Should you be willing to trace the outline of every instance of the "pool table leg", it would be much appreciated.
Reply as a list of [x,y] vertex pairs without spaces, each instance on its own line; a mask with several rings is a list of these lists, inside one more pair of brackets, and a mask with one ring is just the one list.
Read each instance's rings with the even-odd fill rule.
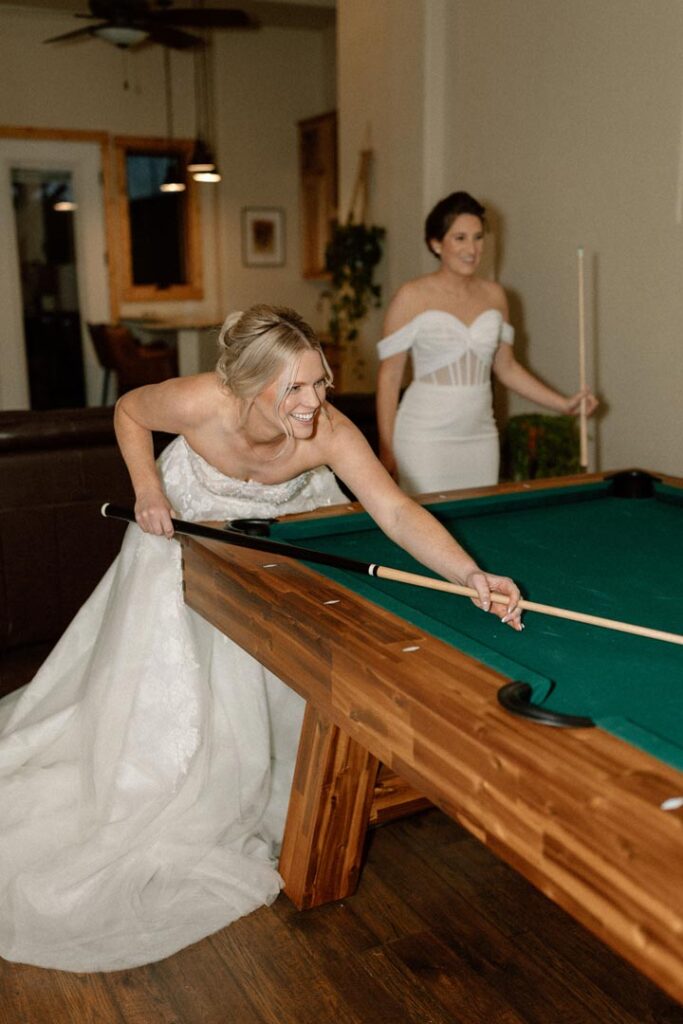
[[298,909],[306,909],[351,896],[357,887],[361,867],[364,843],[379,765],[378,760],[320,714],[312,705],[308,704],[305,713],[279,866],[285,885],[285,892]]

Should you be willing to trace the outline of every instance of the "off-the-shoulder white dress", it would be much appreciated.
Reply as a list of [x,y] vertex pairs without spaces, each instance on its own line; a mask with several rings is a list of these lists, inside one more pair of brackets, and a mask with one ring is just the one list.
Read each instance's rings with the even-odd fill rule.
[[410,350],[413,363],[413,379],[399,404],[394,433],[394,451],[397,462],[400,486],[411,494],[498,483],[499,445],[492,403],[491,366],[499,343],[513,343],[514,332],[498,310],[491,309],[482,313],[468,326],[451,313],[437,310],[425,310],[400,329],[382,340],[378,347],[380,360]]
[[[108,971],[155,961],[207,935],[276,897],[282,885],[276,867],[304,702],[241,649],[183,605],[180,545],[130,526],[118,557],[30,685],[0,701],[0,955],[10,960],[75,971]],[[274,486],[228,479],[208,464],[179,437],[163,453],[159,464],[167,494],[178,516],[190,520],[282,515],[345,500],[329,470],[322,468]]]

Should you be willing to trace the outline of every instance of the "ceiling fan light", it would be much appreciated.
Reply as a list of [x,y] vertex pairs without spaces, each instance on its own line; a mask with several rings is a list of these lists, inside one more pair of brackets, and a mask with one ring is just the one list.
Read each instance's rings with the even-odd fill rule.
[[94,30],[94,34],[100,38],[117,46],[125,48],[134,46],[145,40],[148,36],[149,32],[141,28],[131,26],[117,25],[105,25]]
[[215,167],[215,162],[209,146],[203,140],[198,138],[195,142],[191,158],[188,164],[188,171],[195,175],[200,172],[211,172]]

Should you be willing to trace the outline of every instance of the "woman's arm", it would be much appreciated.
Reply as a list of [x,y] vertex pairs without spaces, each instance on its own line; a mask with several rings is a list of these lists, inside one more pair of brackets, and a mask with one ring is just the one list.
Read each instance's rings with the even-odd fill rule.
[[146,532],[172,537],[174,531],[171,522],[171,507],[165,495],[154,457],[152,430],[157,430],[172,433],[181,433],[197,422],[200,405],[199,399],[204,387],[197,383],[203,379],[189,377],[141,387],[125,394],[115,404],[114,423],[117,441],[129,473],[135,494],[135,512],[138,525]]
[[[396,475],[396,464],[393,448],[394,426],[398,407],[401,386],[404,376],[408,354],[407,350],[380,360],[378,370],[376,389],[376,412],[377,418],[380,460],[392,477]],[[416,295],[416,282],[410,282],[400,288],[389,304],[383,326],[383,339],[404,327],[416,314],[418,310]]]
[[[522,628],[517,604],[520,596],[518,588],[510,579],[486,573],[480,569],[474,560],[432,515],[402,492],[376,457],[364,437],[348,419],[337,412],[332,426],[325,461],[356,496],[381,529],[394,541],[424,565],[452,582],[463,583],[476,589],[479,595],[478,605],[493,612],[517,629]],[[491,590],[503,591],[510,599],[508,607],[490,604]]]
[[[541,406],[563,414],[572,414],[580,412],[581,402],[585,397],[587,414],[591,415],[597,407],[598,401],[588,388],[570,396],[566,396],[546,385],[520,364],[516,359],[510,344],[502,342],[498,347],[493,363],[493,372],[505,387]],[[503,298],[501,311],[505,322],[510,322],[506,299]]]
[[403,379],[408,353],[404,352],[387,358],[379,363],[376,388],[376,409],[379,444],[379,456],[383,465],[392,476],[396,475],[396,462],[393,450],[393,436],[401,385]]
[[587,415],[593,414],[599,402],[588,388],[585,392],[580,391],[570,396],[565,396],[546,385],[527,370],[516,360],[509,344],[501,343],[494,359],[493,370],[500,381],[508,388],[523,397],[554,411],[565,414],[579,413],[582,398],[586,397]]

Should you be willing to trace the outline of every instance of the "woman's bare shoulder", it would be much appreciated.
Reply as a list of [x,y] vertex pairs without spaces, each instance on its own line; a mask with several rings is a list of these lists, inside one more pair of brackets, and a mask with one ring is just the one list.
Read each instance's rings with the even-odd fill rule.
[[422,303],[439,289],[439,282],[436,272],[431,272],[406,281],[397,291],[396,296],[401,296],[404,301],[411,301],[418,305]]
[[434,288],[433,275],[428,274],[410,280],[401,285],[392,298],[385,317],[385,336],[399,329],[430,307]]
[[216,416],[230,399],[229,393],[223,388],[217,375],[212,372],[184,377],[172,378],[157,384],[144,386],[128,393],[119,400],[119,405],[142,424],[152,429],[167,430],[179,433],[190,427],[201,425]]
[[479,278],[479,283],[481,291],[485,304],[490,308],[499,310],[506,318],[508,314],[508,306],[506,294],[503,288],[498,282],[483,278]]
[[316,441],[320,447],[321,461],[327,463],[334,458],[334,453],[359,446],[364,447],[368,443],[361,431],[348,416],[335,407],[333,402],[326,402],[319,417]]
[[175,378],[163,383],[160,388],[166,390],[165,400],[177,403],[178,410],[188,416],[197,417],[201,419],[210,416],[215,410],[225,406],[231,397],[215,372],[208,372],[199,374]]

